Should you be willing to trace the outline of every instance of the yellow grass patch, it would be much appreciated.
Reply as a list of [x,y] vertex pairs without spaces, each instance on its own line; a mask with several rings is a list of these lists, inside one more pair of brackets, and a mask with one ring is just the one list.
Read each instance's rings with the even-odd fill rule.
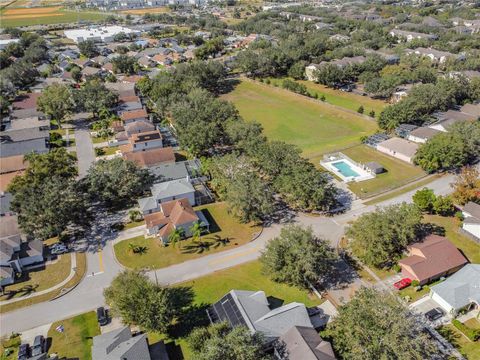
[[156,8],[152,8],[136,9],[120,11],[120,12],[125,14],[142,15],[148,13],[165,13],[170,12],[170,9],[167,7],[160,7]]
[[61,8],[59,5],[55,7],[33,8],[21,8],[9,9],[5,11],[4,11],[3,15],[37,15],[50,13],[54,13],[58,12]]
[[8,19],[17,19],[36,18],[46,17],[57,16],[61,16],[64,14],[60,13],[49,13],[45,14],[40,14],[36,15],[32,14],[26,15],[20,15],[6,16],[3,18]]

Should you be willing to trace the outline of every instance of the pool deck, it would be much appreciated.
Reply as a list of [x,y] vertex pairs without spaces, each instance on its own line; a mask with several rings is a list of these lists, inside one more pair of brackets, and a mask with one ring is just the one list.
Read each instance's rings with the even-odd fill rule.
[[[347,183],[353,181],[358,182],[366,180],[373,179],[375,176],[371,173],[358,166],[345,158],[340,159],[336,159],[331,161],[321,161],[320,163],[324,168],[338,176],[342,180]],[[350,171],[358,175],[359,176],[349,176],[342,173],[334,164],[343,163],[348,167]]]

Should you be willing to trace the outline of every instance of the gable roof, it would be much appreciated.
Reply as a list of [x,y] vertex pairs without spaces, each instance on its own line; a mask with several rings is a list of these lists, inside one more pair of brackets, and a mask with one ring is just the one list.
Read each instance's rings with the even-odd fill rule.
[[121,120],[126,121],[134,119],[145,118],[147,118],[148,115],[145,109],[141,108],[143,109],[127,111],[123,112],[120,116]]
[[129,328],[125,326],[125,327],[93,337],[92,358],[94,360],[116,360],[120,359],[127,360],[151,360],[145,333],[134,337],[132,336]]
[[14,130],[6,131],[0,133],[0,140],[2,143],[15,142],[19,142],[37,139],[45,139],[49,138],[49,131],[40,130],[40,128],[36,127],[34,128],[29,128]]
[[155,126],[150,122],[146,120],[139,120],[131,123],[126,124],[124,127],[125,131],[129,134],[138,133],[144,133],[149,131],[153,131],[155,130]]
[[420,127],[410,132],[410,135],[416,137],[423,139],[429,139],[436,135],[436,134],[440,133],[440,131],[432,128],[426,127]]
[[184,194],[193,193],[195,190],[192,184],[188,180],[184,179],[180,179],[174,180],[168,182],[158,183],[154,184],[151,189],[153,196],[160,199],[163,198],[167,198]]
[[324,341],[313,328],[301,326],[293,326],[279,339],[280,347],[285,346],[285,351],[288,359],[309,360],[335,360],[335,355],[331,345],[328,341]]
[[399,261],[400,265],[409,266],[413,273],[420,281],[428,279],[467,263],[468,261],[462,254],[447,238],[436,235],[429,235],[421,242],[415,243],[409,246],[410,256]]
[[16,110],[35,109],[37,105],[37,100],[41,93],[29,93],[17,97],[13,103],[12,106],[14,110]]
[[41,153],[49,151],[46,143],[45,138],[39,138],[20,142],[12,142],[0,143],[0,157],[7,157],[29,153],[33,151]]
[[436,293],[456,310],[457,310],[473,302],[480,304],[480,264],[467,264],[457,272],[449,277],[444,281],[431,287],[432,292]]
[[418,144],[409,141],[398,137],[394,137],[380,143],[377,145],[388,149],[395,152],[405,155],[409,157],[413,157],[417,151],[419,146]]
[[258,331],[264,334],[268,341],[278,337],[284,334],[293,326],[299,326],[312,327],[305,305],[298,303],[291,303],[272,310],[270,309],[268,301],[263,291],[232,290],[210,308],[211,314],[220,321],[228,321],[232,327],[241,325],[246,326],[252,331]]
[[175,155],[172,147],[166,147],[162,148],[160,147],[146,150],[142,151],[131,152],[131,148],[126,145],[121,148],[123,154],[123,158],[129,161],[135,162],[139,166],[144,167],[148,167],[154,165],[171,162],[175,162]]
[[15,172],[26,169],[28,162],[24,161],[24,155],[15,155],[13,156],[0,158],[0,174]]

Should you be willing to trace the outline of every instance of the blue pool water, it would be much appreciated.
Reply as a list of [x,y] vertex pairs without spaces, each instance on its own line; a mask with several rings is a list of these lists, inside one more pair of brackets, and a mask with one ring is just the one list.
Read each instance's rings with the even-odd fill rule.
[[343,176],[348,177],[356,177],[360,176],[358,173],[353,170],[347,162],[343,161],[339,161],[339,162],[332,163],[332,167],[333,165]]

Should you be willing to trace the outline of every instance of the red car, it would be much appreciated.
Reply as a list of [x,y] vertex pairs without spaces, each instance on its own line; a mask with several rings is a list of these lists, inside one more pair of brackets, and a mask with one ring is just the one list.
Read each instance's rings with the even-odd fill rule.
[[404,289],[410,285],[411,285],[412,281],[410,278],[404,278],[397,282],[392,285],[398,290]]

